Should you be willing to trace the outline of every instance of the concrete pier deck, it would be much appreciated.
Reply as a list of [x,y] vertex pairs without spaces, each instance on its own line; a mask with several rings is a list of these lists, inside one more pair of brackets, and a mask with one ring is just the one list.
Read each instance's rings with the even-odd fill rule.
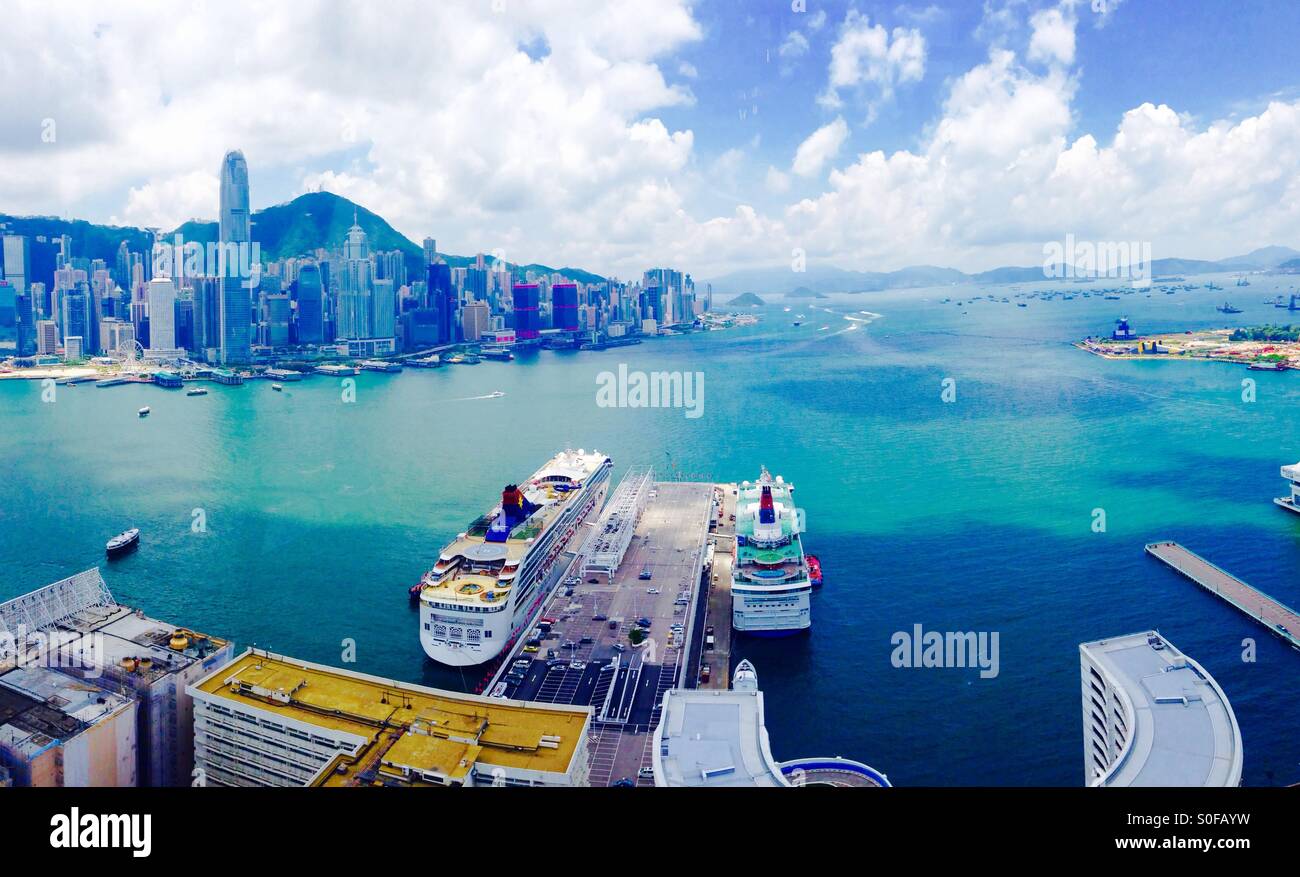
[[1235,577],[1175,542],[1164,541],[1145,545],[1145,552],[1227,602],[1268,628],[1271,632],[1285,640],[1294,648],[1300,651],[1300,613]]

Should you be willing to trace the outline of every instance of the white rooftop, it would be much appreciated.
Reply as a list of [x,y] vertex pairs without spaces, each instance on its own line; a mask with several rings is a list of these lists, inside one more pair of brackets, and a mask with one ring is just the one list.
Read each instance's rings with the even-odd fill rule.
[[772,757],[763,717],[763,694],[755,688],[748,690],[673,689],[665,693],[661,719],[653,738],[653,765],[656,786],[695,786],[714,787],[789,786],[788,782]]
[[1108,677],[1107,682],[1128,698],[1134,726],[1127,746],[1100,784],[1120,786],[1208,787],[1235,786],[1241,781],[1242,745],[1239,728],[1228,700],[1213,678],[1200,666],[1154,630],[1080,645],[1080,649]]

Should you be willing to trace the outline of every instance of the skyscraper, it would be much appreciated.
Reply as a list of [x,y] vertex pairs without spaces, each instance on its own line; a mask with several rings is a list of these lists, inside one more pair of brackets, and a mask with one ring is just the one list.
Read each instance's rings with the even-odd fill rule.
[[349,230],[344,243],[337,286],[338,292],[338,302],[336,310],[336,337],[340,339],[358,339],[371,337],[372,319],[372,265],[367,235],[357,223],[354,215],[354,224]]
[[221,168],[219,238],[226,263],[221,273],[222,291],[220,317],[220,358],[222,363],[247,363],[251,357],[251,290],[246,284],[247,278],[240,277],[239,265],[248,257],[240,258],[236,254],[251,244],[248,171],[246,161],[241,151],[235,150],[225,154]]
[[576,284],[571,282],[554,284],[552,288],[552,324],[554,328],[566,331],[577,331],[579,327],[578,312],[578,292]]
[[170,353],[177,349],[175,326],[175,315],[176,293],[175,287],[170,277],[157,277],[148,283],[149,351],[159,353]]
[[295,284],[297,305],[297,343],[318,345],[324,342],[324,296],[320,269],[316,263],[307,263],[300,266]]
[[513,287],[514,326],[518,340],[538,339],[540,335],[540,320],[538,311],[539,297],[539,288],[537,283],[520,284],[516,283]]
[[438,331],[438,344],[454,343],[456,339],[456,328],[458,324],[458,300],[451,279],[450,268],[445,261],[439,259],[427,267],[427,287],[428,307],[437,312]]

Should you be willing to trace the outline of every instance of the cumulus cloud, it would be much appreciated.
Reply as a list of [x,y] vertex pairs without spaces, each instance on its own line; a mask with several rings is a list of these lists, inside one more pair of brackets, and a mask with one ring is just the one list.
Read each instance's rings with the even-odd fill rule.
[[1072,10],[1068,6],[1044,9],[1037,12],[1030,19],[1032,31],[1028,52],[1028,56],[1031,61],[1068,65],[1073,63],[1075,55],[1075,23]]
[[926,57],[926,41],[918,29],[896,27],[891,33],[879,24],[872,25],[867,16],[851,9],[841,25],[837,39],[831,50],[827,89],[820,99],[825,106],[836,107],[842,105],[841,90],[852,89],[862,94],[870,110],[878,101],[891,98],[897,85],[920,80],[924,76]]
[[848,136],[848,127],[842,117],[837,117],[834,121],[818,129],[806,138],[798,147],[792,163],[792,171],[799,176],[812,176],[819,172],[825,164],[837,155]]
[[[274,173],[306,190],[322,187],[355,198],[416,239],[426,233],[470,252],[516,236],[529,249],[518,257],[590,265],[589,241],[608,224],[598,207],[635,199],[644,184],[681,175],[695,145],[691,130],[670,130],[659,117],[663,110],[692,104],[691,92],[666,82],[664,70],[688,71],[672,56],[703,36],[686,0],[575,0],[562,4],[511,0],[508,14],[495,13],[491,4],[393,2],[380,13],[368,4],[319,0],[271,6],[233,0],[219,4],[132,3],[110,8],[88,3],[17,3],[6,12],[6,69],[21,70],[31,89],[0,89],[0,190],[6,212],[75,214],[89,204],[101,205],[96,217],[163,226],[194,215],[216,216],[216,172],[224,150],[241,147],[249,159],[255,207],[267,203],[258,191],[258,176]],[[58,123],[55,143],[40,141],[45,118]]]

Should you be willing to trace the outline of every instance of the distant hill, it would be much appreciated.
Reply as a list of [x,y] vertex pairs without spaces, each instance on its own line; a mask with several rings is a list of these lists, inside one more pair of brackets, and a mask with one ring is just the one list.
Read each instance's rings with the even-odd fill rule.
[[[750,291],[804,297],[811,293],[854,293],[923,286],[937,286],[963,282],[1006,284],[1045,280],[1043,265],[1031,266],[1005,266],[973,274],[936,266],[913,266],[890,272],[856,272],[829,266],[810,267],[806,272],[794,273],[786,266],[740,270],[710,280],[716,295]],[[1216,261],[1175,258],[1153,259],[1151,267],[1154,276],[1214,273],[1232,273],[1278,269],[1300,257],[1300,251],[1283,246],[1269,246],[1254,250],[1244,255]]]
[[788,297],[795,298],[827,298],[827,294],[813,290],[805,286],[801,286],[787,294]]
[[[366,232],[372,251],[400,251],[404,253],[411,278],[419,278],[423,272],[423,248],[395,230],[384,218],[344,197],[324,191],[305,194],[285,203],[254,211],[252,218],[252,238],[258,243],[264,262],[308,254],[318,249],[333,249],[340,245],[354,221]],[[152,237],[147,229],[99,225],[81,220],[66,220],[55,217],[18,217],[0,214],[0,222],[13,234],[56,237],[65,233],[73,237],[73,256],[103,259],[112,266],[121,241],[126,239],[131,250],[142,251],[149,247]],[[184,240],[205,244],[217,241],[219,228],[217,221],[193,219],[166,233],[168,239],[179,233]],[[567,267],[558,269],[535,263],[517,267],[521,270],[559,274],[581,283],[601,283],[606,278],[583,269]],[[453,268],[473,265],[476,256],[441,255]]]
[[752,292],[747,292],[733,298],[726,303],[732,305],[748,307],[753,306],[761,306],[765,305],[764,300]]

